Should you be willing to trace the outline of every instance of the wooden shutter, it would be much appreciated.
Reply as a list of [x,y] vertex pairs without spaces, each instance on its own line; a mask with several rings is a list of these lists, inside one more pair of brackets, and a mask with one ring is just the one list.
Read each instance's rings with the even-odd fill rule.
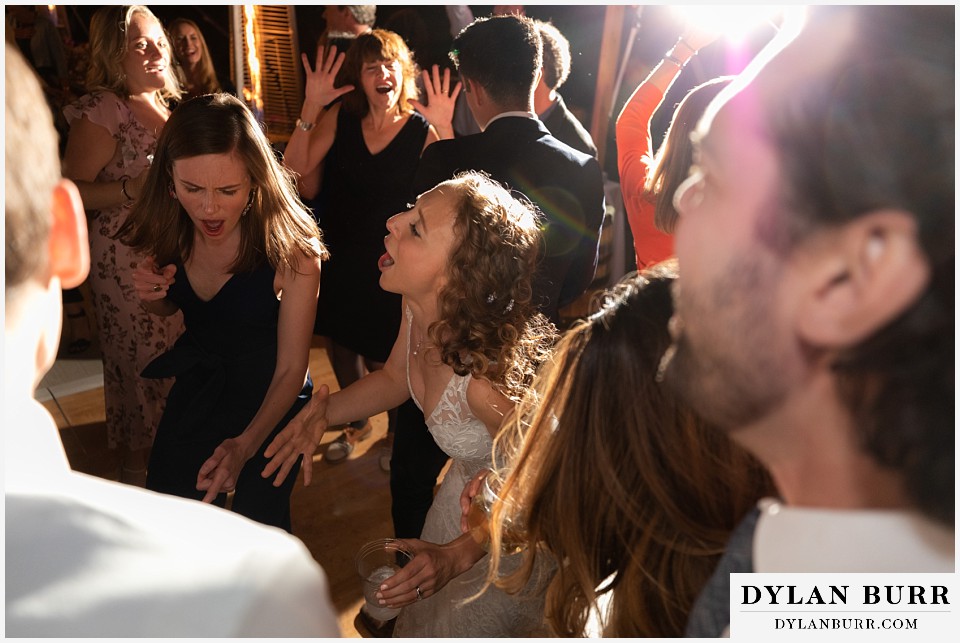
[[[288,140],[300,112],[303,94],[302,78],[295,8],[289,5],[256,5],[256,18],[254,22],[254,31],[260,67],[263,108],[262,118],[269,140],[273,143],[284,143]],[[231,22],[233,26],[230,31],[231,45],[231,75],[238,87],[238,93],[243,96],[241,85],[237,81],[236,65],[238,60],[242,61],[243,73],[243,87],[251,89],[250,71],[247,59],[248,47],[243,37],[244,29],[242,6],[231,7]],[[238,40],[243,52],[237,52]]]

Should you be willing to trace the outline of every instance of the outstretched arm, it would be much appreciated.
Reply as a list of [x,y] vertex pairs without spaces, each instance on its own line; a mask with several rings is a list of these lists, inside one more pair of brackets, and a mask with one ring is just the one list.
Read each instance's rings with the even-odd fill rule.
[[304,484],[309,485],[312,479],[312,457],[327,426],[336,426],[377,414],[399,406],[409,397],[406,375],[407,328],[409,322],[404,318],[396,341],[384,368],[374,371],[342,390],[326,397],[325,386],[273,440],[264,453],[270,460],[262,473],[263,477],[268,477],[279,470],[280,474],[274,479],[274,485],[280,485],[298,458],[303,455]]
[[232,490],[244,465],[260,448],[266,438],[290,408],[304,384],[308,367],[310,342],[312,335],[319,287],[320,259],[303,255],[296,270],[286,269],[281,280],[282,291],[277,333],[278,347],[275,371],[265,396],[256,414],[240,435],[224,441],[201,467],[198,475],[196,489],[207,492],[202,501],[210,502],[220,493]]
[[692,57],[703,47],[709,44],[716,38],[716,34],[692,28],[686,30],[674,46],[667,52],[625,103],[616,121],[616,135],[618,154],[618,166],[622,186],[629,191],[643,190],[647,174],[646,158],[653,157],[652,140],[649,128],[651,118],[661,104],[667,92]]

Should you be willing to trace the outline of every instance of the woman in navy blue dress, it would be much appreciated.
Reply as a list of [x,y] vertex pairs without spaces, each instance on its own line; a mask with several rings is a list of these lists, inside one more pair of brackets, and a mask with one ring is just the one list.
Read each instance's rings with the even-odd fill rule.
[[309,399],[312,392],[308,361],[320,276],[320,261],[327,256],[315,222],[297,196],[293,177],[280,165],[250,111],[230,94],[213,94],[189,100],[175,110],[161,136],[144,191],[117,236],[147,257],[132,271],[136,291],[147,310],[160,316],[182,311],[186,330],[173,349],[153,360],[142,373],[145,377],[175,377],[158,430],[147,473],[147,488],[224,505],[227,491],[235,491],[231,509],[258,521],[290,530],[289,498],[293,484],[274,487],[271,480],[262,478],[264,446]]

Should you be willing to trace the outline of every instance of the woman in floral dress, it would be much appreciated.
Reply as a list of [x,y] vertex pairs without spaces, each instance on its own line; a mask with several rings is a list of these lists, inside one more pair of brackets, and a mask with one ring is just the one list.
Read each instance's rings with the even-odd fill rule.
[[89,217],[91,252],[90,284],[93,295],[103,362],[107,435],[110,448],[120,448],[121,481],[144,485],[147,459],[170,382],[142,379],[139,373],[155,356],[169,349],[182,331],[182,317],[158,318],[143,311],[134,290],[131,273],[140,260],[128,247],[112,239],[142,187],[161,130],[169,115],[167,100],[181,96],[171,64],[170,47],[161,24],[147,7],[135,5],[103,7],[93,16],[90,27],[91,58],[87,76],[88,94],[63,110],[70,126],[62,172],[77,184]]

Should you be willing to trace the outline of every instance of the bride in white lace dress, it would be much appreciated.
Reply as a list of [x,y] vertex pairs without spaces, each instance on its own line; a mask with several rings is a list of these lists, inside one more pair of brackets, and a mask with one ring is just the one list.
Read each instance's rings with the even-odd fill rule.
[[381,603],[390,607],[404,607],[393,635],[400,637],[520,637],[541,633],[543,594],[534,588],[511,596],[493,587],[484,588],[489,556],[461,527],[460,495],[475,473],[492,466],[492,438],[554,343],[555,330],[531,305],[531,283],[540,237],[534,210],[483,175],[468,172],[421,195],[412,208],[391,218],[387,223],[386,252],[379,261],[382,288],[403,295],[404,316],[400,332],[384,368],[327,397],[324,386],[267,451],[273,458],[265,473],[288,468],[302,455],[305,481],[309,485],[313,453],[326,426],[335,426],[396,407],[411,396],[426,414],[428,427],[438,445],[454,459],[427,516],[421,540],[402,541],[416,554],[413,560],[380,588]]

